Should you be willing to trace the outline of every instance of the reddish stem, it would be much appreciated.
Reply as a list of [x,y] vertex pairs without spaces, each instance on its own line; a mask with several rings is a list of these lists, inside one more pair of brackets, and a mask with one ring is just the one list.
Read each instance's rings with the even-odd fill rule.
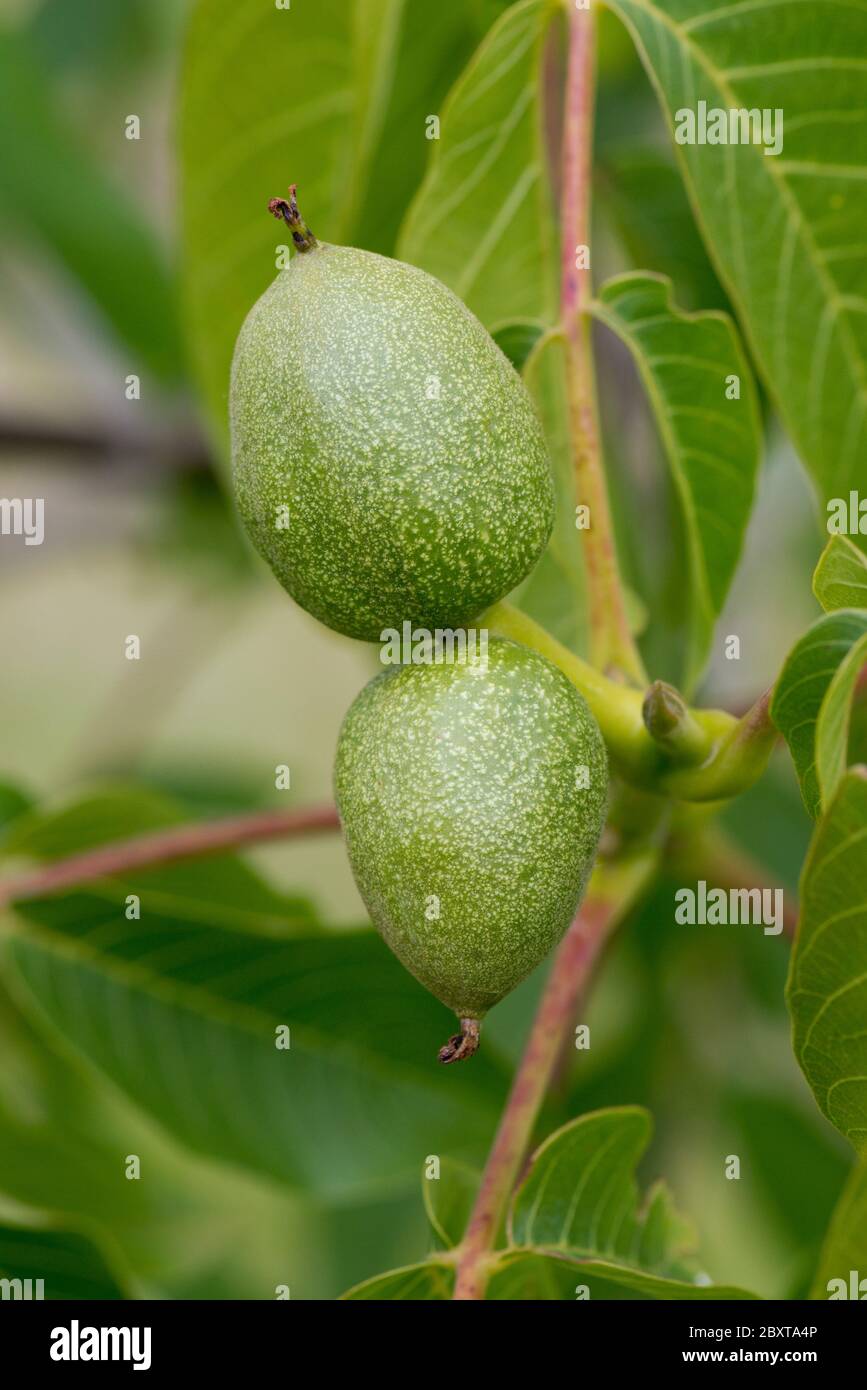
[[262,811],[211,822],[177,826],[115,842],[63,859],[0,885],[0,907],[13,901],[38,897],[88,882],[180,859],[193,858],[238,848],[246,844],[287,836],[297,836],[339,829],[339,818],[333,805],[286,811]]
[[564,124],[562,150],[561,223],[561,313],[565,326],[575,320],[590,298],[590,270],[579,270],[576,265],[576,247],[589,245],[594,73],[594,52],[592,18],[589,11],[574,10],[570,18],[569,50],[564,109]]
[[559,1055],[562,1039],[571,1030],[579,1001],[618,909],[614,904],[587,900],[571,925],[558,950],[487,1163],[461,1250],[454,1295],[454,1300],[482,1300],[486,1282],[485,1259],[496,1238],[505,1207],[531,1140],[534,1125]]
[[566,338],[566,387],[578,503],[589,507],[590,525],[581,532],[588,585],[592,660],[602,669],[613,663],[642,686],[647,678],[628,624],[613,532],[613,525],[602,463],[590,328],[585,312],[591,296],[591,269],[579,269],[576,263],[578,248],[589,247],[595,63],[592,10],[573,8],[569,22],[569,51],[564,110],[561,207],[561,324]]

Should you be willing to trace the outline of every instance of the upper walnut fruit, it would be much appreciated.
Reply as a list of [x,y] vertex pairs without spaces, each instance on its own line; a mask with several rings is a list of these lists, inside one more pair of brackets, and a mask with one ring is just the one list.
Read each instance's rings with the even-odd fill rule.
[[406,621],[429,629],[465,625],[510,591],[533,567],[547,544],[553,521],[553,485],[541,426],[523,382],[482,325],[446,286],[419,269],[369,252],[319,243],[301,221],[293,201],[274,200],[271,209],[287,218],[299,251],[248,314],[235,347],[230,399],[234,477],[239,508],[254,544],[292,597],[323,623],[352,637],[373,640]]

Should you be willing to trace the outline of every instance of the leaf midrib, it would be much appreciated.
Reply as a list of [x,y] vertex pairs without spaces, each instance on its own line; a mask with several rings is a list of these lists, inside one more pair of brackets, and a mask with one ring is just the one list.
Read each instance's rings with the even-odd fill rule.
[[[205,900],[198,900],[170,890],[156,890],[145,887],[137,896],[147,900],[149,914],[166,921],[178,920],[244,935],[256,940],[289,942],[300,936],[313,936],[322,931],[315,919],[291,913],[289,903],[283,915],[276,908],[273,914],[261,910],[227,906]],[[69,896],[82,897],[91,896],[122,908],[127,894],[124,886],[116,877],[107,876],[70,889]],[[26,913],[28,903],[42,900],[24,898],[11,903],[12,908]]]
[[722,1290],[734,1287],[729,1285],[700,1285],[636,1265],[626,1261],[612,1260],[593,1252],[585,1252],[579,1247],[562,1247],[554,1245],[519,1245],[515,1244],[494,1252],[505,1265],[510,1259],[525,1256],[540,1256],[578,1265],[588,1266],[599,1272],[600,1277],[608,1277],[614,1282],[619,1271],[658,1281],[677,1289],[701,1291],[707,1290],[709,1299],[711,1289]]
[[[11,946],[34,944],[51,956],[57,956],[133,991],[137,990],[154,1000],[237,1031],[242,1031],[262,1042],[264,1028],[274,1028],[287,1020],[258,1006],[239,1003],[227,1004],[216,999],[205,987],[179,983],[158,975],[139,963],[107,956],[87,947],[80,939],[74,940],[43,925],[29,922],[27,932],[15,931]],[[349,1069],[365,1071],[381,1078],[402,1079],[435,1094],[440,1094],[429,1082],[425,1072],[395,1059],[391,1053],[377,1053],[355,1042],[349,1043],[307,1025],[292,1022],[293,1039],[300,1039],[305,1051],[316,1052],[337,1059]]]

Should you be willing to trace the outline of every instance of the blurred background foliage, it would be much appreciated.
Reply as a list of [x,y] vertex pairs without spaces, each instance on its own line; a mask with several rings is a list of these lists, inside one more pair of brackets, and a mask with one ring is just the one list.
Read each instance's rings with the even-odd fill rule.
[[[2,642],[0,804],[7,870],[52,823],[53,812],[104,786],[145,787],[185,817],[329,799],[333,747],[345,708],[375,668],[375,652],[326,632],[288,601],[240,539],[184,343],[178,231],[177,84],[188,7],[174,0],[3,0],[0,31],[0,263],[6,292],[0,322],[0,495],[46,498],[45,545],[0,545]],[[593,1042],[550,1101],[539,1132],[596,1106],[640,1102],[656,1116],[656,1137],[643,1174],[664,1174],[700,1232],[703,1263],[713,1276],[773,1296],[803,1296],[849,1163],[846,1148],[820,1116],[791,1055],[783,997],[787,944],[751,928],[683,928],[673,924],[674,881],[662,880],[610,949],[589,1010]],[[41,1025],[12,977],[0,994],[0,1222],[53,1221],[96,1239],[110,1268],[92,1274],[142,1296],[269,1297],[283,1283],[299,1298],[332,1297],[357,1280],[417,1258],[429,1242],[417,1181],[355,1195],[306,1190],[183,1146]],[[726,299],[696,232],[653,93],[622,26],[602,12],[594,248],[597,280],[635,265],[671,275],[682,307],[725,307]],[[772,680],[793,640],[818,611],[808,583],[822,537],[807,480],[770,412],[766,456],[744,561],[719,624],[702,700],[740,710]],[[624,350],[606,334],[598,342],[606,455],[627,580],[650,615],[641,643],[651,673],[674,676],[681,665],[686,566],[679,511],[641,390]],[[389,252],[429,151],[420,131],[406,132],[418,82],[434,112],[499,10],[500,0],[444,0],[428,16],[434,30],[407,29],[388,124],[405,133],[399,150],[380,147],[351,208],[338,206],[358,244]],[[245,857],[276,902],[304,902],[319,932],[345,931],[365,919],[337,836],[260,848]],[[729,832],[793,892],[810,831],[787,760],[779,758],[766,780],[727,814]],[[519,1055],[546,968],[495,1010],[486,1033],[487,1068],[447,1080],[480,1115],[453,1157],[480,1164],[510,1067]],[[262,246],[275,242],[261,202],[293,178],[291,76],[287,71],[284,174],[273,188],[250,161],[251,219],[262,214]],[[349,1169],[360,1138],[335,1115],[330,1161]],[[184,893],[206,914],[218,864]],[[232,92],[211,90],[215,127],[232,119]],[[198,205],[204,223],[223,216],[218,190]],[[142,661],[126,662],[122,643],[129,632],[142,637]],[[721,635],[740,634],[741,661],[723,660]],[[274,791],[274,766],[291,765],[292,793]],[[124,1178],[125,1155],[143,1154],[143,1180]],[[318,128],[304,132],[305,161],[316,165]],[[127,374],[142,376],[142,400],[124,399]],[[741,1155],[741,1181],[724,1179],[726,1155]],[[141,116],[141,140],[123,138],[128,114]],[[420,1038],[421,1055],[442,1041],[435,1025]]]

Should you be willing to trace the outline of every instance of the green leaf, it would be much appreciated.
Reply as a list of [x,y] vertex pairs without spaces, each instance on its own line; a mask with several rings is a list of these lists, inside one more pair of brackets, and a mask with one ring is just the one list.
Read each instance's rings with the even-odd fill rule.
[[[45,1299],[62,1300],[123,1300],[126,1295],[102,1254],[92,1241],[76,1231],[47,1227],[31,1227],[3,1224],[0,1228],[0,1279],[23,1282],[23,1294],[30,1290],[29,1297],[36,1297],[37,1281],[44,1280],[42,1295]],[[16,1290],[12,1296],[22,1297]]]
[[[690,653],[686,675],[686,688],[693,688],[704,665],[715,625],[737,566],[752,505],[761,450],[761,428],[751,371],[729,317],[713,311],[687,315],[672,305],[670,280],[642,272],[617,277],[602,286],[591,312],[626,344],[634,359],[654,413],[682,505],[689,548],[691,574]],[[740,379],[739,399],[727,399],[727,386],[732,375]]]
[[[143,920],[138,931],[114,908],[76,896],[59,903],[27,904],[26,929],[11,944],[12,957],[38,1006],[70,1042],[161,1124],[194,1150],[262,1172],[284,1183],[334,1195],[360,1195],[412,1181],[420,1155],[434,1147],[477,1153],[490,1133],[502,1085],[490,1060],[457,1090],[435,1066],[436,1048],[451,1026],[448,1013],[416,985],[373,933],[293,939],[286,943],[181,921]],[[291,1050],[276,1049],[276,1029],[291,1030]]]
[[536,320],[526,319],[520,319],[507,322],[494,330],[491,335],[519,373],[523,370],[531,353],[544,333],[544,326]]
[[844,608],[867,608],[867,555],[847,537],[836,535],[829,540],[821,556],[813,577],[813,592],[826,612]]
[[276,274],[276,247],[286,244],[288,231],[267,215],[267,201],[295,181],[305,217],[321,239],[392,253],[397,226],[422,174],[427,147],[426,118],[437,111],[449,84],[479,39],[479,22],[462,0],[443,0],[420,21],[418,9],[406,0],[295,0],[287,11],[256,0],[197,0],[189,29],[181,81],[180,149],[185,321],[197,375],[219,437],[225,440],[229,370],[235,340],[246,314]]
[[756,359],[801,454],[824,496],[841,494],[859,478],[867,440],[867,302],[863,294],[864,248],[863,229],[867,216],[862,54],[867,50],[867,8],[844,0],[827,0],[820,6],[716,0],[610,0],[611,7],[627,23],[673,127],[678,113],[706,101],[708,109],[784,110],[784,147],[778,155],[767,156],[761,144],[676,144],[676,149],[707,246],[741,319]]
[[454,1285],[454,1268],[433,1258],[425,1262],[390,1271],[363,1282],[349,1290],[342,1296],[342,1301],[446,1301],[451,1299]]
[[825,695],[816,725],[816,768],[823,808],[830,803],[846,771],[848,756],[851,708],[856,685],[867,660],[867,612],[864,612],[864,633],[840,663]]
[[[579,1285],[590,1286],[592,1282],[569,1261],[533,1251],[515,1250],[501,1252],[491,1270],[485,1294],[486,1301],[561,1301],[578,1298]],[[600,1284],[594,1280],[590,1289],[590,1298],[605,1297]],[[620,1287],[613,1286],[615,1295],[621,1298],[629,1296]]]
[[13,784],[2,782],[0,786],[0,853],[5,839],[8,835],[12,825],[32,804],[29,797]]
[[863,1161],[853,1167],[834,1212],[825,1239],[810,1295],[814,1299],[827,1299],[832,1296],[852,1298],[852,1272],[855,1271],[855,1297],[861,1301],[867,1293],[867,1283],[861,1284],[862,1279],[867,1280],[865,1261],[867,1254],[867,1162]]
[[819,619],[791,650],[777,683],[771,705],[771,718],[786,740],[796,768],[805,805],[814,819],[833,795],[846,764],[849,714],[856,679],[867,658],[867,610],[840,609]]
[[0,983],[0,1047],[5,1062],[0,1079],[0,1191],[22,1205],[41,1209],[49,1199],[52,1209],[81,1222],[104,1221],[114,1229],[136,1204],[136,1183],[117,1181],[121,1158],[130,1139],[109,1124],[98,1093],[65,1058],[47,1046],[42,1036],[28,1023]]
[[[338,212],[349,175],[353,124],[363,149],[369,140],[369,125],[355,103],[355,64],[363,62],[353,43],[353,7],[344,0],[296,0],[290,11],[238,0],[199,0],[192,11],[182,72],[180,127],[182,234],[184,253],[183,291],[186,327],[195,369],[220,436],[225,436],[229,370],[235,339],[247,312],[275,275],[277,246],[285,243],[288,230],[267,215],[268,198],[284,194],[289,182],[298,182],[305,216],[321,238],[340,239]],[[392,3],[384,6],[374,34],[390,34]],[[374,38],[366,35],[365,60],[369,66]],[[356,180],[364,175],[360,164],[353,169]]]
[[[650,1115],[632,1106],[590,1113],[556,1131],[534,1153],[526,1176],[515,1191],[508,1216],[508,1246],[494,1255],[485,1297],[492,1301],[560,1300],[589,1297],[688,1300],[753,1298],[743,1290],[715,1285],[698,1272],[691,1255],[693,1231],[676,1215],[664,1185],[654,1185],[640,1209],[634,1170],[650,1139]],[[428,1262],[374,1278],[345,1296],[354,1298],[450,1298],[454,1267],[433,1256]],[[439,1210],[430,1211],[429,1182],[423,1190],[434,1230],[449,1248],[461,1239],[477,1183],[463,1177],[439,1198]]]
[[531,318],[553,323],[557,300],[557,241],[554,203],[545,165],[540,110],[542,41],[554,9],[551,0],[521,0],[498,20],[451,91],[442,111],[440,140],[434,144],[427,175],[408,213],[398,244],[400,258],[426,269],[449,285],[490,329],[512,319]]
[[[302,1297],[333,1297],[348,1279],[314,1265],[336,1261],[367,1274],[371,1264],[387,1267],[400,1243],[401,1202],[411,1201],[411,1193],[356,1209],[299,1206],[295,1195],[278,1185],[196,1155],[171,1140],[108,1083],[92,1075],[59,1034],[33,1028],[0,984],[0,1206],[52,1212],[50,1219],[89,1233],[110,1252],[117,1247],[132,1296],[178,1299],[272,1298],[289,1249],[305,1268],[297,1294]],[[128,1154],[140,1157],[142,1181],[127,1180]],[[315,1249],[318,1259],[306,1258]]]
[[699,234],[679,170],[667,152],[653,148],[614,148],[606,151],[595,172],[594,181],[602,202],[612,213],[620,235],[635,267],[648,266],[672,280],[678,299],[691,309],[729,309],[729,301],[717,278]]
[[461,1242],[469,1219],[481,1176],[477,1169],[444,1156],[440,1161],[439,1177],[435,1179],[424,1176],[422,1180],[422,1194],[426,1213],[432,1229],[443,1248],[451,1249]]
[[98,166],[70,130],[40,67],[22,35],[0,31],[0,143],[4,175],[0,206],[4,216],[30,239],[49,248],[91,297],[110,326],[134,354],[129,370],[147,366],[162,378],[172,379],[181,375],[182,363],[174,285],[154,232],[125,193]]
[[[458,1085],[435,1062],[436,1047],[454,1026],[449,1012],[411,978],[372,931],[325,935],[305,923],[303,907],[274,893],[238,861],[223,859],[151,870],[59,897],[22,903],[9,953],[41,1015],[130,1098],[191,1148],[291,1184],[338,1196],[390,1189],[416,1175],[420,1154],[445,1150],[475,1158],[488,1140],[505,1083],[489,1052]],[[50,824],[20,843],[60,850],[59,826]],[[105,815],[83,807],[78,844],[102,827]],[[132,891],[141,897],[141,921],[126,919],[125,900]],[[291,1029],[291,1049],[276,1048],[276,1029]],[[76,817],[71,810],[62,816],[64,850]]]
[[867,768],[850,769],[816,829],[801,880],[801,918],[791,960],[786,996],[792,1020],[794,1052],[823,1113],[860,1153],[867,1151],[867,1034],[863,1025],[867,1010]]
[[520,607],[571,649],[584,652],[587,644],[587,607],[585,574],[580,530],[576,529],[576,502],[572,447],[569,435],[565,379],[565,343],[562,333],[549,331],[539,342],[524,366],[525,381],[535,401],[542,420],[551,461],[555,488],[555,521],[549,544],[540,561],[515,596]]
[[[488,0],[484,7],[467,5],[465,0],[443,0],[421,12],[410,0],[401,0],[396,8],[395,30],[390,91],[382,93],[382,137],[369,162],[365,192],[355,225],[354,240],[362,247],[393,255],[399,229],[409,201],[423,177],[429,145],[428,118],[440,111],[451,84],[488,28],[510,0]],[[361,33],[376,31],[370,14],[381,8],[381,0],[360,0],[357,26]]]
[[114,82],[129,80],[130,71],[157,62],[178,19],[163,0],[129,0],[121,7],[113,0],[64,0],[63,4],[44,4],[37,8],[27,27],[28,38],[41,63],[64,73],[85,74],[92,84],[98,83],[102,94],[111,93]]
[[[851,1166],[851,1155],[806,1100],[801,1088],[791,1092],[766,1084],[757,1075],[735,1079],[712,1099],[725,1133],[731,1135],[731,1149],[740,1155],[742,1173],[748,1171],[752,1192],[776,1228],[787,1233],[796,1268],[787,1272],[787,1286],[792,1276],[801,1287],[790,1296],[799,1297],[809,1282],[838,1194]],[[775,978],[773,1004],[777,1005],[778,995]]]
[[[570,649],[586,654],[588,643],[587,592],[581,530],[576,527],[576,490],[572,444],[569,434],[566,389],[565,339],[561,331],[549,329],[537,339],[523,365],[523,375],[542,419],[551,462],[555,488],[555,521],[548,547],[524,583],[515,591],[514,602]],[[631,630],[638,634],[647,622],[648,612],[643,600],[627,585],[623,585],[625,606]]]
[[656,1183],[640,1206],[634,1172],[651,1136],[651,1120],[646,1111],[635,1107],[619,1107],[584,1115],[552,1134],[533,1155],[528,1173],[514,1195],[509,1214],[510,1245],[535,1254],[567,1261],[578,1271],[601,1278],[645,1296],[657,1298],[750,1297],[742,1292],[710,1290],[694,1264],[692,1231],[675,1212],[666,1188]]
[[587,1114],[554,1132],[533,1155],[529,1171],[513,1197],[508,1221],[512,1245],[569,1251],[587,1258],[609,1259],[646,1272],[682,1272],[682,1254],[689,1241],[689,1233],[671,1212],[665,1188],[655,1188],[643,1213],[638,1212],[638,1193],[634,1178],[635,1167],[649,1142],[652,1125],[648,1113],[636,1107],[621,1107]]
[[182,823],[185,815],[176,801],[148,788],[131,785],[112,785],[55,805],[36,805],[20,818],[2,846],[6,856],[18,855],[48,861],[101,846],[108,843]]

